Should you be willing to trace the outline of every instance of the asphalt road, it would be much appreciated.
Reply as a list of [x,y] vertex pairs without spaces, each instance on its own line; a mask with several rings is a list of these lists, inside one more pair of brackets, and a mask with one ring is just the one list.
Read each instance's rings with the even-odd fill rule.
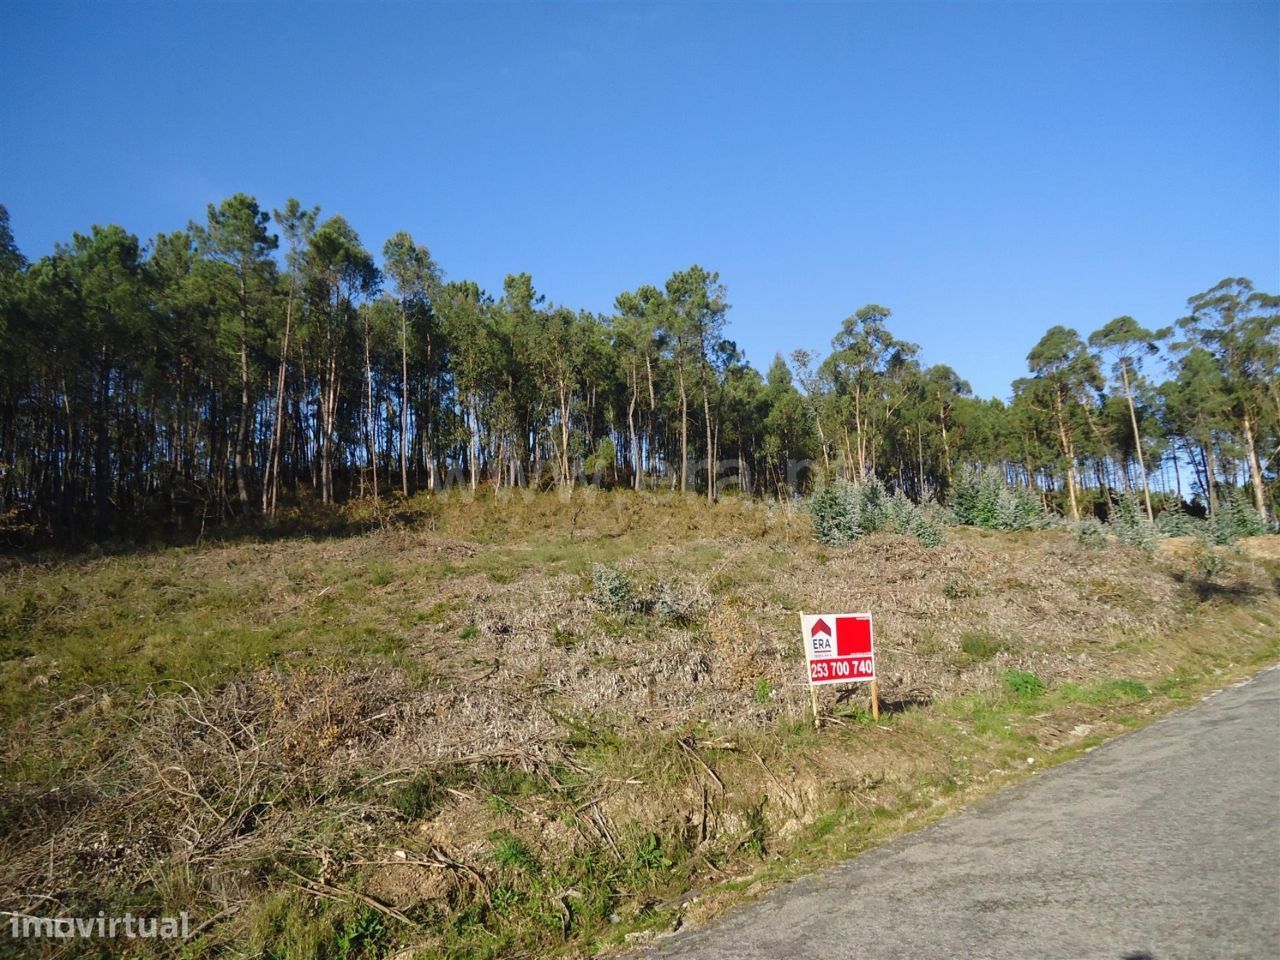
[[788,885],[706,927],[683,930],[656,946],[650,957],[716,960],[842,960],[990,958],[1073,960],[1215,960],[1219,958],[1280,958],[1280,669],[1274,669],[1027,781],[938,824],[818,875]]

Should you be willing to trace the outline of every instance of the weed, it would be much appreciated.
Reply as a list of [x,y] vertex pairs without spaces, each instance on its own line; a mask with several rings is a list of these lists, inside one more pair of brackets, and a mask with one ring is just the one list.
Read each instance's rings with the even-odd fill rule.
[[942,592],[947,599],[956,600],[975,597],[979,594],[975,585],[967,579],[951,577],[944,582]]
[[989,634],[978,632],[966,632],[961,635],[961,648],[964,653],[973,660],[979,662],[989,660],[1004,649],[1004,644],[1000,639]]
[[631,864],[632,873],[650,875],[670,868],[673,864],[663,849],[661,838],[656,832],[649,832],[641,837],[635,844],[632,851]]
[[497,832],[490,837],[493,848],[493,858],[501,868],[517,871],[530,875],[536,875],[540,869],[540,864],[527,845],[522,839],[508,832]]
[[386,925],[381,915],[373,910],[366,910],[349,919],[339,932],[335,942],[336,960],[373,960],[382,956],[384,944],[388,936]]
[[418,820],[438,810],[450,797],[449,788],[460,786],[466,782],[468,774],[467,767],[452,765],[439,769],[430,769],[421,771],[408,781],[395,787],[390,798],[390,806],[406,821]]
[[368,566],[367,581],[371,586],[384,586],[393,582],[396,578],[394,568],[384,560],[376,559],[371,561]]
[[774,686],[772,682],[764,677],[758,677],[754,686],[754,698],[756,703],[762,705],[767,703],[772,697],[774,690]]
[[761,795],[758,802],[748,807],[744,813],[744,820],[746,828],[746,836],[742,843],[742,848],[762,860],[766,852],[766,844],[769,833],[768,821],[764,811],[767,801],[767,795]]
[[462,640],[467,640],[472,639],[479,635],[479,628],[474,624],[468,624],[459,631],[459,638]]
[[1005,670],[1002,679],[1004,684],[1007,689],[1020,699],[1033,699],[1042,695],[1045,691],[1044,682],[1034,673],[1015,669]]
[[1127,678],[1121,678],[1104,681],[1097,690],[1101,699],[1143,699],[1150,695],[1150,691],[1146,684],[1139,681]]

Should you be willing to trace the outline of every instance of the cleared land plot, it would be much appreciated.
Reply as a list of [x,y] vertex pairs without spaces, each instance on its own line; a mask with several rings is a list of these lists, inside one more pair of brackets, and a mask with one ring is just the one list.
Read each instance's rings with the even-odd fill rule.
[[[0,575],[0,865],[0,908],[86,916],[125,908],[160,915],[187,909],[203,928],[188,953],[212,956],[229,945],[262,957],[376,957],[414,945],[426,956],[585,953],[716,909],[733,897],[923,822],[1027,769],[1073,753],[1190,696],[1200,686],[1280,655],[1277,538],[1254,538],[1208,562],[1194,545],[1167,542],[1154,559],[1114,545],[1090,549],[1064,531],[1004,535],[950,527],[940,548],[880,534],[839,549],[812,543],[807,517],[781,507],[577,494],[568,504],[551,497],[413,502],[381,528],[344,536],[252,541],[93,558],[12,563]],[[813,731],[798,633],[799,610],[873,610],[886,720],[870,725],[864,690],[822,693],[827,727]],[[680,897],[691,888],[707,894],[690,907]]]

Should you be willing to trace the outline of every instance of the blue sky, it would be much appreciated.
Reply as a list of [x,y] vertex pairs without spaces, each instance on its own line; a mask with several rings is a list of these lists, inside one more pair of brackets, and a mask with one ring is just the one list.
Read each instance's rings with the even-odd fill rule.
[[1088,332],[1125,312],[1154,327],[1176,319],[1187,297],[1228,275],[1250,276],[1261,288],[1280,293],[1280,3],[664,4],[589,3],[18,3],[0,0],[0,193],[23,251],[35,257],[95,223],[118,222],[145,238],[202,215],[206,203],[243,190],[276,207],[291,195],[349,218],[372,250],[401,228],[428,244],[451,278],[472,278],[496,292],[505,273],[527,271],[551,301],[607,312],[616,294],[696,262],[720,272],[733,305],[728,331],[758,367],[798,346],[825,351],[843,318],[868,301],[892,307],[894,333],[921,344],[926,362],[950,362],[981,394],[1005,396],[1037,337],[1057,322]]

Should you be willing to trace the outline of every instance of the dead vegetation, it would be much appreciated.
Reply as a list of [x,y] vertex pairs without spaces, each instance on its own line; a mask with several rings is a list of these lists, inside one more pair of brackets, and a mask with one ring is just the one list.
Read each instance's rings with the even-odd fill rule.
[[[1066,532],[993,533],[956,529],[935,549],[903,536],[876,535],[839,548],[812,543],[805,516],[784,507],[581,493],[569,504],[554,496],[407,505],[396,518],[348,539],[285,539],[10,567],[0,588],[3,792],[0,796],[0,907],[84,915],[125,903],[193,915],[201,925],[194,956],[233,946],[253,957],[387,957],[410,945],[426,956],[588,952],[682,912],[681,892],[731,880],[840,836],[835,854],[869,840],[920,805],[998,778],[996,771],[1121,728],[1152,695],[1172,696],[1193,678],[1277,654],[1275,545],[1261,539],[1218,553],[1212,570],[1175,546],[1153,560],[1122,548],[1090,549]],[[797,634],[800,609],[874,611],[886,723],[868,725],[864,691],[823,692],[828,729],[813,732]],[[1037,677],[1042,694],[1011,693],[1010,673]]]

